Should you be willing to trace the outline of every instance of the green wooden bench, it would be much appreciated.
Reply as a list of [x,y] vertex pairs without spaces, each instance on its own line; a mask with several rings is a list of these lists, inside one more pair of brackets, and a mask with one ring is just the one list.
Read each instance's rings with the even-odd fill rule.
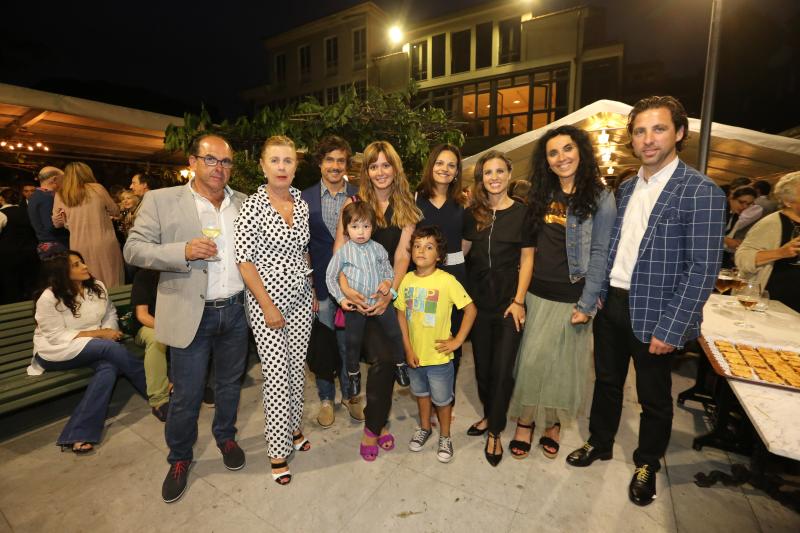
[[[8,413],[86,387],[94,372],[89,368],[80,368],[66,371],[46,372],[39,376],[28,376],[26,370],[32,358],[33,334],[35,327],[32,301],[26,301],[0,306],[0,414]],[[109,295],[117,310],[130,305],[131,284],[110,289]],[[142,349],[135,345],[131,337],[125,336],[124,341],[129,350],[135,353],[142,353]]]

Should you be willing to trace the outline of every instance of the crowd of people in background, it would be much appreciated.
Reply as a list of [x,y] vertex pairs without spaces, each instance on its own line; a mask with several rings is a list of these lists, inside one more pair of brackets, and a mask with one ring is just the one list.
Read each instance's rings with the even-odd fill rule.
[[[330,372],[315,376],[320,406],[314,419],[323,429],[334,425],[337,375],[341,402],[350,418],[365,423],[358,452],[367,463],[394,449],[400,439],[390,429],[394,385],[409,386],[418,406],[419,424],[407,441],[411,452],[422,452],[438,424],[437,461],[448,464],[456,454],[451,426],[463,342],[471,340],[481,415],[466,435],[485,438],[483,455],[495,467],[504,457],[503,435],[510,415],[517,423],[507,449],[515,460],[529,456],[538,423],[540,451],[550,460],[558,456],[562,435],[585,403],[589,372],[595,373],[588,440],[565,459],[579,468],[612,458],[629,361],[633,360],[642,413],[628,496],[636,505],[648,505],[656,496],[656,474],[670,438],[672,422],[670,355],[698,336],[703,307],[722,263],[758,278],[775,298],[800,311],[800,290],[793,265],[800,250],[800,172],[783,177],[770,197],[769,183],[742,178],[731,183],[725,191],[677,157],[688,135],[688,121],[681,103],[669,96],[639,100],[629,115],[627,131],[641,167],[612,189],[604,185],[587,132],[568,125],[549,130],[535,143],[531,176],[514,176],[514,162],[504,153],[489,149],[476,161],[472,187],[465,187],[461,152],[452,144],[432,147],[417,190],[412,192],[399,155],[389,142],[378,140],[365,146],[357,188],[346,177],[353,151],[346,139],[323,137],[314,155],[321,181],[301,192],[293,184],[298,162],[294,141],[281,135],[265,140],[258,160],[265,182],[249,197],[229,187],[234,151],[226,138],[208,133],[195,138],[187,154],[193,177],[185,185],[163,188],[155,177],[141,172],[113,199],[84,162],[40,169],[38,187],[23,186],[27,208],[17,190],[1,192],[0,249],[4,256],[3,303],[31,294],[35,282],[27,277],[44,264],[42,284],[35,296],[37,326],[30,374],[90,365],[96,375],[57,443],[78,454],[90,453],[99,441],[112,386],[119,374],[129,379],[164,425],[170,467],[162,485],[162,500],[173,503],[184,494],[198,434],[198,417],[210,367],[216,406],[211,432],[228,470],[244,468],[246,456],[237,441],[237,415],[250,335],[254,340],[263,377],[264,435],[272,478],[282,486],[292,481],[288,457],[313,449],[302,428],[306,363],[310,339],[323,327],[332,332]],[[133,337],[145,349],[144,359],[132,356],[119,341],[123,334],[107,291],[132,280]],[[370,363],[363,384],[361,370],[366,359]]]

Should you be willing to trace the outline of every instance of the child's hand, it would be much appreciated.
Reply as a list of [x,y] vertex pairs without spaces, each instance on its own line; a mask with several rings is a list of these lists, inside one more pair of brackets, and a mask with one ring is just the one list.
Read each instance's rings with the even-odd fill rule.
[[406,353],[406,361],[409,367],[412,368],[418,368],[419,366],[419,360],[415,353],[412,351],[410,351]]
[[451,336],[450,338],[437,340],[435,341],[435,345],[437,352],[442,353],[450,353],[461,347],[462,343],[458,341],[458,340]]
[[384,296],[389,294],[390,290],[392,284],[390,280],[385,280],[379,284],[377,288],[377,292]]

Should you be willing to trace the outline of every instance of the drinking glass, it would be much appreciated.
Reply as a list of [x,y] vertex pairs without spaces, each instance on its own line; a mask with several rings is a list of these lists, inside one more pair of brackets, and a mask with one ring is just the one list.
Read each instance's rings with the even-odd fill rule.
[[753,307],[753,311],[758,312],[766,312],[769,307],[769,302],[770,298],[768,290],[764,290],[761,294],[761,296],[758,303]]
[[[202,232],[204,236],[216,242],[216,238],[221,235],[221,227],[217,213],[205,212],[202,213],[200,218],[201,220]],[[207,258],[204,260],[211,262],[216,261],[220,261],[221,259],[218,254]]]
[[742,282],[738,287],[734,287],[732,291],[733,295],[736,299],[744,308],[743,320],[733,323],[738,327],[749,329],[753,329],[752,325],[748,323],[748,313],[759,301],[761,297],[761,288],[759,283],[754,280],[742,280]]
[[[793,240],[799,237],[800,237],[800,225],[795,224],[792,231],[791,238]],[[800,266],[800,255],[798,255],[794,262],[790,264],[795,265]]]
[[722,268],[719,273],[715,285],[716,290],[723,295],[733,287],[734,281],[736,277],[736,272],[734,269]]

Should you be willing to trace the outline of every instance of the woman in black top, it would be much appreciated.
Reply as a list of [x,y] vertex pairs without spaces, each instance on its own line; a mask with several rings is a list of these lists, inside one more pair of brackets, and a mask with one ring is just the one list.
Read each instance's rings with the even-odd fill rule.
[[[466,271],[462,246],[462,237],[464,210],[460,184],[462,171],[461,154],[457,147],[447,144],[442,144],[433,148],[430,152],[416,196],[416,204],[423,214],[420,226],[438,226],[447,241],[447,258],[441,269],[453,275],[462,285],[466,285]],[[460,328],[463,312],[454,307],[451,319],[451,331],[454,337]],[[462,351],[459,347],[454,353],[454,372],[457,377]]]
[[500,434],[506,426],[506,416],[513,387],[513,373],[518,347],[525,321],[525,296],[533,272],[533,248],[527,230],[527,210],[524,205],[511,199],[507,194],[512,169],[511,161],[503,153],[492,150],[483,155],[476,164],[473,191],[473,204],[464,215],[463,248],[466,255],[467,289],[478,309],[478,313],[471,336],[479,396],[484,408],[484,417],[469,428],[468,434],[475,436],[488,432],[484,457],[493,466],[498,465],[503,455]]

